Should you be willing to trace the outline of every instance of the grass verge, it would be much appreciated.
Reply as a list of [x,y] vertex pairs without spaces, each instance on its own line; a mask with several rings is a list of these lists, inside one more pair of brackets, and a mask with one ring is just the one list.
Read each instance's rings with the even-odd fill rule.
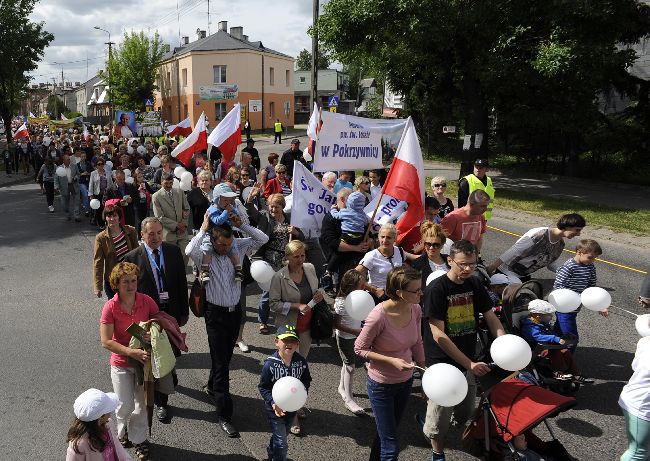
[[[554,223],[563,214],[573,212],[580,213],[586,220],[588,225],[608,228],[614,231],[646,236],[650,235],[650,210],[634,210],[610,207],[566,198],[547,197],[524,192],[499,188],[496,193],[495,207],[526,212],[535,215],[550,218]],[[447,195],[457,198],[457,181],[448,180]],[[426,178],[426,185],[430,184],[430,178]]]

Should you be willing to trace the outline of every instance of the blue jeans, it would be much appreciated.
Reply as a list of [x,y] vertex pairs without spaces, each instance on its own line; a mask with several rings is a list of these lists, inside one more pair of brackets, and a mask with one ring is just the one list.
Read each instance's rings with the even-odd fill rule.
[[576,336],[576,342],[568,346],[571,353],[574,353],[577,347],[578,341],[579,335],[578,337],[577,318],[578,312],[574,312],[566,313],[556,312],[557,323],[556,324],[556,329],[561,335],[566,334],[570,334]]
[[288,452],[288,445],[287,434],[291,425],[295,412],[287,412],[284,417],[277,417],[272,409],[267,408],[267,414],[272,432],[269,444],[267,448],[267,454],[271,461],[286,461]]
[[88,190],[88,186],[85,184],[80,183],[79,186],[82,205],[85,212],[88,213],[91,211],[89,201]]
[[377,434],[371,449],[370,460],[392,461],[398,459],[399,452],[398,433],[397,428],[407,404],[411,391],[412,379],[396,384],[384,384],[376,382],[368,377],[367,384],[367,390],[377,428]]
[[263,290],[261,296],[258,307],[258,319],[259,323],[264,325],[268,324],[268,322],[270,311],[270,303],[269,292]]

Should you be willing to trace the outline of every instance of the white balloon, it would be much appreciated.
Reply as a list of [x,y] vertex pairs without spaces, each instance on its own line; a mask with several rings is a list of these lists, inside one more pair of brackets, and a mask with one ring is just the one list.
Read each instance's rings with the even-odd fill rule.
[[101,204],[99,200],[97,199],[92,199],[89,204],[91,209],[96,210],[100,208]]
[[133,147],[129,146],[127,148],[127,152],[130,156],[131,155],[135,152],[134,151]]
[[180,181],[176,178],[173,179],[173,183],[172,187],[176,188],[180,188]]
[[295,412],[305,405],[307,398],[307,392],[305,387],[299,379],[291,376],[285,376],[276,381],[272,389],[272,396],[275,404],[286,412]]
[[161,161],[159,157],[158,156],[154,156],[151,160],[149,164],[152,167],[156,168],[160,167],[161,163]]
[[444,245],[443,246],[440,251],[441,254],[447,255],[450,253],[451,247],[452,246],[454,242],[451,239],[447,238]]
[[465,399],[468,391],[468,384],[465,375],[457,368],[449,364],[443,363],[438,363],[426,369],[422,379],[422,386],[423,390],[429,399],[440,406],[447,407],[452,407],[457,405]]
[[426,286],[427,286],[434,280],[446,274],[447,272],[443,270],[439,269],[439,270],[434,271],[427,277],[426,282]]
[[251,275],[253,279],[259,283],[264,284],[269,284],[275,272],[272,267],[267,261],[257,260],[252,262],[250,269]]
[[288,194],[290,195],[285,196],[285,206],[283,210],[286,213],[291,212],[292,205],[293,199],[292,194]]
[[526,367],[530,362],[532,358],[532,352],[530,347],[524,339],[516,335],[511,334],[507,334],[499,337],[494,340],[490,348],[490,353],[493,361],[502,369],[510,371],[518,371]]
[[610,306],[611,302],[611,295],[607,291],[602,288],[598,287],[591,287],[584,290],[580,296],[582,304],[588,309],[594,311],[602,311],[606,309]]
[[363,290],[353,290],[345,299],[345,309],[348,315],[353,318],[363,322],[375,306],[375,302],[372,296],[367,292]]
[[245,187],[242,191],[242,194],[241,194],[243,202],[247,202],[247,200],[253,188],[251,186],[247,186],[249,187]]
[[126,178],[127,176],[127,178],[131,176],[132,174],[131,175],[131,170],[127,168],[125,169],[123,169],[123,171],[125,175]]
[[138,146],[137,151],[141,155],[146,153],[146,148],[143,146]]
[[50,145],[51,141],[51,138],[46,136],[46,137],[43,138],[43,145],[47,146],[46,147]]
[[67,174],[65,168],[61,166],[59,166],[58,168],[57,166],[56,172],[57,176],[61,177],[65,177]]
[[125,178],[125,182],[128,184],[133,184],[135,180],[134,179],[132,176],[129,176]]
[[174,175],[178,178],[180,178],[185,171],[186,173],[186,169],[185,168],[181,166],[177,166],[174,170]]
[[181,181],[180,184],[180,189],[186,192],[191,190],[192,188],[192,184],[190,183],[185,182]]
[[312,161],[313,157],[312,156],[308,151],[308,148],[305,148],[303,152],[303,159],[308,162]]
[[181,182],[185,182],[191,185],[191,184],[193,180],[193,176],[191,172],[187,171],[186,171],[182,173],[180,177]]
[[270,291],[271,282],[265,283],[258,282],[258,286],[259,286],[261,290],[268,292]]
[[109,160],[105,162],[105,166],[109,168],[110,169],[114,168],[113,167],[113,162]]
[[558,312],[565,313],[569,313],[574,311],[580,307],[581,303],[580,295],[569,289],[564,288],[560,289],[557,289],[551,292],[548,296],[548,301],[555,307]]
[[635,322],[635,327],[639,335],[642,337],[650,336],[650,314],[644,314],[638,316]]

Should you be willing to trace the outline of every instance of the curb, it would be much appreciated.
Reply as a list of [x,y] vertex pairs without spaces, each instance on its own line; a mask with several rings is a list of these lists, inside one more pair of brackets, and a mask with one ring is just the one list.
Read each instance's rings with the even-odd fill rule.
[[34,184],[37,184],[31,176],[22,176],[24,177],[12,179],[4,182],[0,180],[0,188],[7,187],[11,186],[25,183],[34,182]]

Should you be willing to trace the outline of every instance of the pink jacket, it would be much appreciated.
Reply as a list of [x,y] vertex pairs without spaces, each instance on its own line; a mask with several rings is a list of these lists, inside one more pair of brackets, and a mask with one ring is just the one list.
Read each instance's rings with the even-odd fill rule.
[[[67,447],[66,461],[104,461],[102,452],[94,451],[91,447],[86,436],[78,442],[78,449],[80,453],[76,453],[73,448],[73,441],[69,442],[68,449]],[[115,448],[115,452],[119,461],[132,461],[132,459],[118,440],[116,428],[111,418],[106,425],[111,442]]]

